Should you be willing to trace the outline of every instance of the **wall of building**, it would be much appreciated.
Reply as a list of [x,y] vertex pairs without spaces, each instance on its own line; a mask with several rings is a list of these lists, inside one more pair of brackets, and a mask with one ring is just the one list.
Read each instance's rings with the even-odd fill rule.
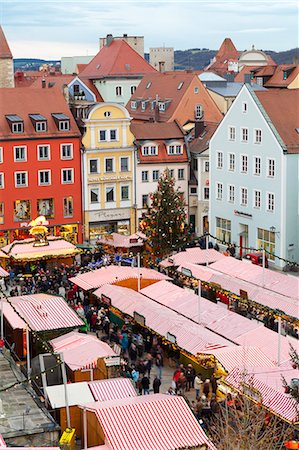
[[14,82],[13,59],[0,58],[0,88],[11,88],[15,87]]
[[[115,79],[95,80],[95,86],[105,102],[115,102],[125,106],[128,102],[130,98],[135,87],[137,88],[141,80],[141,77],[126,79],[125,78]],[[122,95],[116,95],[116,88],[120,86],[122,90]]]
[[[144,58],[144,37],[142,36],[129,36],[125,34],[122,36],[113,37],[114,40],[124,40],[138,53]],[[107,37],[104,37],[99,40],[100,49],[106,45],[107,43]]]
[[166,47],[158,47],[156,48],[151,48],[149,49],[150,55],[149,61],[152,66],[157,70],[161,72],[168,71],[173,71],[174,69],[174,48]]
[[299,153],[295,154],[288,154],[283,157],[286,174],[285,181],[285,185],[281,188],[286,190],[286,197],[284,206],[285,210],[285,233],[286,237],[285,248],[285,257],[287,260],[294,261],[298,263],[299,259]]
[[81,56],[63,57],[61,57],[61,72],[64,74],[70,74],[77,73],[77,65],[80,64],[88,64],[94,57],[94,55],[85,55]]
[[288,89],[299,89],[299,73],[292,82],[288,85]]

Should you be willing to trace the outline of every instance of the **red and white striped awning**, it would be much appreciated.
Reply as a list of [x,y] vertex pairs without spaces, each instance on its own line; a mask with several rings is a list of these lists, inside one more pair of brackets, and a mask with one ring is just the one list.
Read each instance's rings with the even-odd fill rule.
[[183,265],[186,263],[202,264],[206,264],[206,263],[210,264],[224,258],[227,259],[227,257],[217,251],[213,249],[202,249],[198,247],[187,249],[183,252],[180,252],[169,257],[163,260],[159,264],[160,266],[166,268],[172,266],[178,266]]
[[1,434],[0,436],[0,448],[7,448],[6,444]]
[[97,401],[105,401],[110,400],[121,399],[131,397],[136,397],[137,395],[135,388],[134,388],[131,380],[126,378],[116,378],[112,379],[102,380],[90,382],[88,384],[91,391],[96,402]]
[[287,421],[294,423],[298,423],[298,403],[290,395],[283,392],[282,376],[284,376],[288,383],[292,378],[299,378],[299,370],[278,368],[272,369],[265,367],[266,368],[248,369],[246,373],[240,369],[236,368],[232,370],[225,380],[225,382],[242,392],[244,392],[250,397],[262,404],[271,411]]
[[[128,279],[138,279],[138,269],[134,267],[119,266],[113,265],[109,266],[100,268],[86,273],[80,274],[75,277],[70,278],[69,281],[79,286],[84,290],[88,290],[95,289],[99,287],[107,284],[111,284]],[[160,273],[155,270],[141,267],[140,271],[140,275],[143,280],[157,280],[170,279],[170,278],[161,273]]]
[[0,266],[0,277],[5,277],[9,276],[9,273],[4,269]]
[[216,450],[215,446],[211,443],[183,398],[179,396],[170,396],[163,394],[152,394],[145,396],[141,396],[124,399],[102,402],[98,402],[82,406],[91,411],[94,411],[100,423],[105,435],[105,443],[111,446],[112,450],[173,450],[190,446],[197,446],[206,444],[209,449]]
[[229,373],[235,368],[239,368],[256,367],[267,367],[272,368],[276,367],[274,363],[257,347],[235,346],[237,347],[233,347],[220,349],[208,351],[205,353],[214,355],[216,358]]
[[[25,295],[23,296],[9,297],[9,302],[4,302],[4,316],[13,328],[26,328],[25,322],[29,324],[30,328],[34,331],[41,331],[61,329],[81,327],[83,322],[70,306],[66,302],[62,297],[40,293],[41,294]],[[8,303],[11,302],[13,307]]]

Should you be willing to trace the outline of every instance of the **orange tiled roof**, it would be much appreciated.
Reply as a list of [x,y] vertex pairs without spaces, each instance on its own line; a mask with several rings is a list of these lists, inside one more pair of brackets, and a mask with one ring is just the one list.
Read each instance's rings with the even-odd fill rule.
[[239,56],[239,52],[238,51],[235,47],[231,39],[229,38],[225,38],[220,47],[215,57],[217,61],[220,60],[226,59],[226,60],[230,59],[234,60],[238,60]]
[[[204,128],[203,132],[196,138],[192,138],[194,139],[189,143],[190,152],[200,154],[209,148],[209,143],[219,124],[220,123],[205,122],[204,124]],[[193,131],[193,137],[194,135],[194,129]]]
[[5,35],[1,26],[0,24],[0,59],[13,58],[13,57],[6,39]]
[[[52,137],[77,136],[81,136],[79,130],[62,93],[57,89],[29,89],[25,87],[23,88],[2,88],[0,91],[1,104],[0,125],[0,139],[25,139],[40,136],[44,138]],[[5,115],[16,115],[23,119],[24,123],[24,133],[13,134]],[[40,114],[47,119],[48,130],[42,133],[36,132],[31,120],[28,114]],[[52,116],[53,113],[65,114],[70,120],[70,131],[59,131],[57,126]]]
[[141,76],[146,73],[157,71],[129,45],[123,40],[113,40],[109,46],[104,46],[79,75],[82,77],[86,77],[92,79],[97,79],[109,77],[132,77]]
[[245,74],[249,74],[253,71],[257,69],[257,66],[245,66],[245,64],[235,77],[234,80],[234,82],[244,82],[244,76]]
[[299,90],[295,89],[272,89],[274,90],[260,91],[255,91],[256,95],[269,116],[280,136],[287,147],[287,151],[290,153],[299,153],[299,135],[297,131],[299,128]]
[[68,85],[75,77],[75,75],[66,74],[62,74],[53,76],[49,73],[47,76],[41,77],[36,78],[30,86],[32,88],[42,88],[42,79],[44,78],[46,82],[46,87],[53,87],[61,89],[66,85]]
[[[273,75],[264,85],[266,87],[287,87],[296,77],[299,73],[299,65],[290,64],[288,65],[280,65],[275,68],[275,71]],[[286,79],[284,79],[284,72],[287,71],[288,75]]]
[[77,73],[79,74],[86,68],[88,64],[84,64],[80,63],[82,64],[77,64]]

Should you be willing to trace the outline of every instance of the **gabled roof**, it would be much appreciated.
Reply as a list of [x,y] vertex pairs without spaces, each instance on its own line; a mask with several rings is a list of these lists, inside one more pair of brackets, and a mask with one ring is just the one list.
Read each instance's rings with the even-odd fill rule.
[[255,94],[262,105],[287,148],[288,153],[299,153],[299,134],[297,130],[299,127],[299,89],[274,89],[276,90],[256,91]]
[[210,140],[215,132],[220,122],[216,123],[210,122],[205,122],[203,131],[197,138],[193,138],[193,139],[189,144],[189,148],[191,153],[201,154],[202,153],[206,150],[210,148],[209,147]]
[[12,59],[13,57],[6,39],[5,35],[1,26],[0,24],[0,59],[5,59],[9,58]]
[[149,122],[133,121],[130,127],[131,131],[137,140],[173,139],[184,139],[184,133],[175,121],[171,122]]
[[225,38],[215,56],[216,60],[220,60],[227,59],[237,60],[239,57],[239,53],[237,49],[235,47],[231,39],[229,38]]
[[[291,64],[287,65],[283,64],[285,65],[280,65],[275,68],[275,71],[271,77],[265,84],[266,87],[287,87],[296,77],[299,73],[299,65],[297,65]],[[284,75],[285,71],[287,75],[285,79],[284,80]]]
[[132,78],[141,77],[143,74],[157,71],[129,45],[123,40],[113,40],[109,46],[104,46],[85,68],[80,72],[80,76],[84,78],[86,77],[92,79],[99,79],[109,77],[128,77]]

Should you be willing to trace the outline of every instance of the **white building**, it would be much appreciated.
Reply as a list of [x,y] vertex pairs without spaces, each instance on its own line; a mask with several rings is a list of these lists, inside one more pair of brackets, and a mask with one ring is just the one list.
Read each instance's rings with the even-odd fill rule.
[[298,110],[299,90],[275,90],[254,92],[250,86],[245,84],[222,121],[210,142],[210,180],[211,184],[210,201],[210,233],[222,241],[235,243],[242,248],[248,247],[256,249],[265,248],[269,253],[268,258],[281,268],[285,263],[272,255],[275,255],[293,261],[299,261],[299,222],[298,218],[299,154],[299,121]]

